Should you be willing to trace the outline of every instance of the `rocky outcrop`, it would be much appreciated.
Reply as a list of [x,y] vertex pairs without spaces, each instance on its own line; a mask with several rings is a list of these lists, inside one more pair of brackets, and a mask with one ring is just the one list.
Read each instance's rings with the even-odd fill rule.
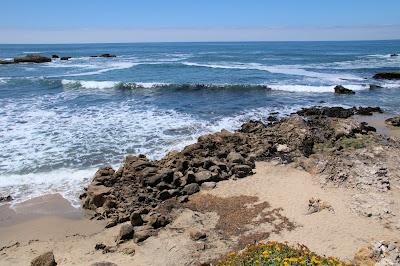
[[356,114],[359,115],[373,115],[373,113],[383,113],[383,110],[379,107],[360,107],[346,108],[348,109],[341,107],[311,107],[309,108],[304,108],[298,111],[297,114],[303,116],[322,116],[336,118],[348,118]]
[[391,57],[398,57],[399,55],[395,53],[394,53],[389,56]]
[[65,61],[67,61],[73,57],[67,56],[63,56],[65,57],[61,57],[60,60]]
[[334,90],[335,94],[354,94],[356,93],[352,90],[346,88],[340,85],[339,85],[335,87]]
[[52,59],[56,59],[60,58],[60,56],[56,54],[53,54],[52,57]]
[[392,126],[399,127],[400,127],[400,116],[395,116],[397,117],[390,118],[385,120],[385,123]]
[[51,58],[45,57],[46,56],[36,55],[25,55],[27,56],[18,57],[14,58],[14,63],[44,63],[51,62]]
[[47,252],[37,257],[31,261],[31,266],[56,266],[57,264],[55,260],[53,252],[49,251],[51,252]]
[[374,132],[374,128],[349,118],[356,113],[365,114],[382,111],[378,108],[368,108],[315,107],[304,109],[269,125],[259,121],[250,121],[244,124],[235,132],[224,131],[199,137],[197,143],[188,146],[179,152],[172,151],[160,160],[150,160],[144,155],[128,155],[118,171],[109,166],[98,170],[93,180],[81,197],[83,207],[92,219],[107,220],[107,228],[129,221],[134,232],[132,237],[135,241],[140,242],[157,233],[159,229],[167,225],[174,217],[173,210],[190,197],[202,189],[213,189],[217,183],[224,180],[242,178],[252,174],[256,161],[268,161],[273,160],[282,163],[294,162],[311,173],[319,174],[325,182],[363,189],[369,187],[381,191],[387,191],[390,187],[389,173],[391,169],[385,161],[376,162],[374,156],[379,153],[386,152],[382,136]]
[[400,79],[400,72],[381,72],[383,73],[378,73],[373,76],[374,79],[381,79],[392,80],[396,80]]

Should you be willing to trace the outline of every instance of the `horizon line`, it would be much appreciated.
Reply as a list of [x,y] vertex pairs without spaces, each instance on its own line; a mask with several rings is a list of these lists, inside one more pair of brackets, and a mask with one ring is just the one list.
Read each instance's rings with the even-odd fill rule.
[[291,42],[305,42],[309,43],[316,42],[375,42],[396,41],[400,41],[400,38],[395,38],[391,39],[365,39],[343,40],[259,40],[239,41],[235,40],[229,41],[230,40],[224,41],[207,41],[209,40],[201,41],[142,41],[112,42],[67,42],[41,43],[37,42],[27,43],[20,42],[12,43],[0,43],[0,45],[69,45],[86,44],[90,45],[91,44],[175,44],[187,44],[194,43],[192,44],[211,43],[273,43],[286,42],[284,43]]

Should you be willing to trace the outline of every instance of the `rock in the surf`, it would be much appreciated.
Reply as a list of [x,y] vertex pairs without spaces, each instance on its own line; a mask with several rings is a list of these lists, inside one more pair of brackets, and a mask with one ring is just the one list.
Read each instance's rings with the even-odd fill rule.
[[352,90],[346,88],[340,85],[339,85],[334,88],[335,94],[354,94],[356,93]]
[[374,79],[381,79],[392,80],[396,80],[400,79],[400,72],[381,72],[383,73],[378,73],[373,76]]
[[35,55],[30,54],[20,57],[18,57],[14,58],[14,63],[44,63],[51,62],[51,58],[45,56],[39,55]]

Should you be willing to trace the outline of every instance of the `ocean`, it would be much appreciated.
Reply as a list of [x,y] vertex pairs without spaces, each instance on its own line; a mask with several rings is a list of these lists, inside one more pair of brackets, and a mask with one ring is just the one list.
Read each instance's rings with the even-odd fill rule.
[[[79,206],[78,196],[93,176],[98,167],[106,165],[119,166],[126,155],[142,153],[153,159],[158,159],[171,150],[178,150],[191,143],[195,142],[198,136],[223,129],[236,130],[243,122],[253,119],[265,120],[271,112],[278,112],[282,117],[301,108],[314,105],[337,106],[381,106],[387,113],[400,114],[400,82],[372,80],[372,76],[378,72],[400,70],[400,57],[391,57],[390,53],[400,53],[400,41],[364,41],[359,42],[277,42],[106,44],[36,45],[0,45],[0,59],[10,58],[20,55],[36,53],[49,56],[53,54],[73,57],[67,61],[54,60],[50,63],[36,64],[0,65],[0,194],[11,194],[17,202],[48,193],[60,193],[75,205]],[[334,95],[333,87],[339,84],[356,91],[355,95]],[[116,54],[116,58],[94,58],[90,56],[105,53]],[[369,90],[369,84],[381,85],[383,89]]]

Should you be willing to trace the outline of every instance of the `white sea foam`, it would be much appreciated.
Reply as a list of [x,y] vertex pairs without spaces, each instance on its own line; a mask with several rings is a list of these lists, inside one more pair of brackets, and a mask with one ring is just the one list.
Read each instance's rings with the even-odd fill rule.
[[[213,122],[193,117],[191,115],[170,110],[151,108],[133,99],[123,102],[110,102],[104,105],[83,107],[77,112],[66,106],[62,107],[61,102],[71,100],[82,95],[82,90],[64,92],[58,95],[51,95],[11,101],[4,104],[4,114],[0,118],[2,142],[0,144],[0,189],[5,193],[10,193],[18,202],[48,193],[60,193],[76,205],[80,204],[77,197],[85,184],[87,184],[97,168],[101,165],[112,163],[119,165],[125,155],[131,153],[141,153],[146,154],[151,158],[160,158],[172,149],[179,150],[189,144],[194,143],[198,136],[220,130],[224,128],[231,130],[236,129],[240,124],[249,119],[260,119],[275,108],[261,108],[243,111],[242,113],[227,117],[222,117]],[[291,106],[286,110],[279,108],[280,113],[294,111],[297,106]],[[81,165],[84,169],[75,169],[74,165]],[[48,108],[50,103],[56,108]]]
[[59,193],[63,195],[67,199],[76,207],[79,207],[79,201],[78,197],[84,186],[88,184],[90,180],[93,176],[97,169],[95,167],[83,170],[75,169],[59,169],[47,172],[42,172],[25,174],[17,175],[19,174],[1,175],[0,178],[0,189],[6,194],[12,195],[14,199],[13,204],[17,203],[39,196],[46,194]]
[[321,79],[328,80],[332,82],[339,82],[343,80],[357,80],[359,81],[363,79],[354,75],[348,74],[343,74],[323,73],[311,71],[301,68],[297,65],[274,65],[270,66],[257,63],[224,63],[224,62],[217,64],[204,64],[189,62],[183,62],[184,65],[200,67],[218,68],[225,69],[237,69],[248,70],[246,69],[255,70],[266,71],[272,73],[291,75],[295,75],[316,78]]
[[[334,87],[336,86],[321,86],[301,85],[270,85],[271,89],[281,91],[296,92],[320,93],[333,92],[334,92]],[[364,85],[350,84],[346,84],[345,87],[354,91],[365,90],[369,88],[368,86]]]
[[145,82],[133,82],[107,81],[97,81],[75,80],[71,80],[63,79],[61,82],[63,86],[67,88],[70,87],[75,88],[96,89],[100,89],[123,88],[155,88],[155,87],[167,85],[167,83]]

